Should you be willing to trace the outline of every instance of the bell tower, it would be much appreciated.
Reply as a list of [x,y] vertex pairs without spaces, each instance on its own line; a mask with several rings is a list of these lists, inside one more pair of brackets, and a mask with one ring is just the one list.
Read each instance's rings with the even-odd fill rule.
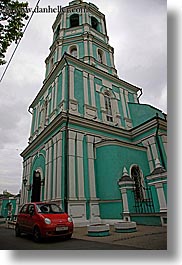
[[98,8],[94,4],[90,3],[89,4],[80,0],[76,0],[69,3],[69,6],[62,8],[62,12],[59,13],[52,27],[53,31],[53,42],[50,48],[50,53],[46,60],[46,78],[50,75],[52,71],[60,60],[65,52],[84,62],[113,75],[116,76],[117,72],[114,65],[114,50],[109,44],[108,40],[106,24],[105,15],[100,12]]

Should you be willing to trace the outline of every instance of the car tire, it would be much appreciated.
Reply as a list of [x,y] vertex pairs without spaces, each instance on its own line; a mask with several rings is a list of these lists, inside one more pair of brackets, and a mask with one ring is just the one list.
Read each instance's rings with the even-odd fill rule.
[[36,226],[34,229],[33,234],[33,238],[34,242],[36,242],[37,243],[41,241],[41,234],[40,229]]
[[21,233],[19,225],[16,225],[15,230],[15,235],[16,237],[20,237],[21,235]]

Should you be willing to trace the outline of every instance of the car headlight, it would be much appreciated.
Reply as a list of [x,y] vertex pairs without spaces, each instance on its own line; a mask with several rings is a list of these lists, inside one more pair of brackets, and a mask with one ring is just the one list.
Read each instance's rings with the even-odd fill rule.
[[68,218],[68,222],[72,222],[72,217],[70,215]]
[[46,224],[51,224],[51,220],[49,218],[45,218],[44,221]]

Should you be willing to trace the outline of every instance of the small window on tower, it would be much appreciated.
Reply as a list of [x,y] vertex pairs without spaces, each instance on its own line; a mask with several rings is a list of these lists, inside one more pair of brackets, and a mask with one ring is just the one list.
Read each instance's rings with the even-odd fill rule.
[[77,58],[78,54],[77,49],[74,45],[74,47],[71,47],[70,52],[70,53],[72,56]]
[[79,26],[79,15],[78,14],[74,14],[70,16],[70,27],[75,27]]
[[99,31],[99,24],[98,20],[94,17],[91,17],[91,22],[92,28],[93,28],[98,31]]
[[103,63],[103,52],[100,50],[98,50],[98,61],[101,63]]
[[113,122],[112,108],[111,99],[110,93],[106,91],[104,94],[105,105],[106,113],[106,120],[109,122]]

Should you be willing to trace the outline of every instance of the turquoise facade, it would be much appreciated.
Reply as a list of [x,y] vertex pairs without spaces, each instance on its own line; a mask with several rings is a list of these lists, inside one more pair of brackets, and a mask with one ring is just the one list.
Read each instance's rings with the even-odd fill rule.
[[[109,45],[104,14],[93,4],[80,1],[72,1],[57,17],[53,25],[53,41],[49,55],[46,59],[46,76],[42,87],[29,108],[32,113],[32,123],[28,147],[22,153],[24,170],[23,171],[21,204],[30,201],[40,200],[45,201],[53,201],[57,203],[72,215],[75,223],[84,224],[91,222],[100,222],[104,220],[116,220],[128,218],[133,218],[142,223],[149,223],[150,216],[157,213],[162,217],[166,212],[165,204],[167,193],[167,179],[166,173],[167,158],[166,154],[167,128],[166,115],[159,110],[151,106],[138,103],[141,89],[118,78],[114,62],[114,49]],[[163,168],[164,172],[152,175],[156,167],[157,160]],[[129,182],[122,180],[124,167],[128,173]],[[81,8],[82,12],[75,13],[73,8]]]

